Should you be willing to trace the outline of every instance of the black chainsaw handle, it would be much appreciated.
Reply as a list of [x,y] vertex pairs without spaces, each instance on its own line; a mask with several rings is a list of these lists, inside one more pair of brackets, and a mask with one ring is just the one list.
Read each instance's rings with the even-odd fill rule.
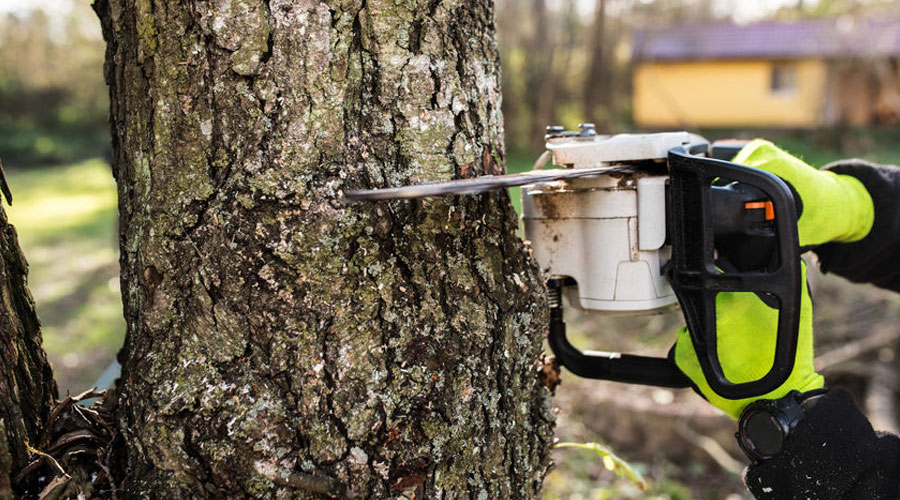
[[547,284],[550,302],[550,329],[548,339],[549,345],[559,363],[573,373],[584,378],[599,379],[636,384],[675,388],[691,387],[691,382],[677,367],[671,359],[614,353],[583,352],[571,344],[567,338],[562,306],[562,290],[564,279],[550,279]]
[[[799,333],[801,286],[800,256],[795,199],[789,187],[775,175],[758,169],[693,154],[702,147],[670,149],[668,161],[670,189],[668,212],[672,249],[672,258],[668,266],[669,280],[681,306],[702,371],[712,390],[726,399],[742,399],[761,395],[776,389],[790,376],[795,360]],[[731,270],[724,272],[716,263],[713,183],[725,179],[749,185],[763,192],[773,208],[776,239],[775,262],[760,270]],[[716,295],[722,292],[753,292],[769,301],[778,301],[778,319],[773,365],[766,374],[757,380],[739,383],[732,382],[724,374],[717,352]]]

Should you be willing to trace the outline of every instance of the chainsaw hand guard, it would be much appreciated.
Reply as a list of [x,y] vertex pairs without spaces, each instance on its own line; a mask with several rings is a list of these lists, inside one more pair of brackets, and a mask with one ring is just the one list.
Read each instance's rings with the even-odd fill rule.
[[[795,360],[799,334],[801,276],[796,206],[791,190],[781,179],[770,173],[725,161],[696,156],[684,148],[673,148],[669,153],[668,164],[670,188],[669,215],[672,255],[668,270],[669,280],[681,306],[698,360],[710,387],[719,395],[728,399],[740,399],[758,396],[775,390],[790,376]],[[716,295],[721,292],[754,292],[763,300],[779,310],[773,365],[765,375],[757,380],[736,383],[729,380],[724,373],[717,351]],[[764,195],[766,216],[774,230],[774,248],[770,248],[771,257],[766,264],[758,264],[748,269],[726,265],[723,261],[722,249],[717,247],[717,236],[723,231],[715,226],[720,215],[714,209],[722,178],[750,186]]]

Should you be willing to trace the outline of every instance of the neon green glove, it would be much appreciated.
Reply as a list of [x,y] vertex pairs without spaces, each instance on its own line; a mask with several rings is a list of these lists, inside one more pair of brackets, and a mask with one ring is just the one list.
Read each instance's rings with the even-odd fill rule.
[[[752,292],[718,293],[716,301],[717,315],[716,319],[718,355],[724,373],[729,380],[735,383],[746,382],[761,379],[773,366],[777,330],[778,310],[767,305]],[[680,370],[689,377],[709,402],[735,419],[739,418],[744,407],[757,399],[777,399],[786,395],[792,390],[807,391],[824,387],[824,378],[815,371],[813,363],[812,303],[806,281],[806,265],[802,262],[802,287],[799,334],[796,358],[792,372],[784,384],[774,391],[758,397],[738,400],[725,399],[713,392],[706,380],[696,356],[687,328],[682,328],[678,333],[675,349],[675,361]]]
[[[743,148],[733,162],[755,167],[775,174],[791,184],[801,199],[803,210],[798,222],[800,246],[816,245],[832,241],[850,242],[865,238],[873,225],[874,207],[870,196],[861,182],[853,177],[817,170],[766,141],[756,139]],[[717,314],[717,353],[726,377],[736,383],[758,380],[770,370],[773,362],[777,330],[778,310],[767,305],[752,292],[719,293],[716,300]],[[806,281],[806,264],[801,262],[802,286],[799,336],[796,359],[790,376],[778,389],[758,397],[739,400],[729,400],[714,394],[703,374],[686,327],[679,331],[674,353],[677,366],[691,379],[703,395],[715,406],[737,419],[746,405],[757,399],[779,399],[794,389],[803,392],[824,387],[824,378],[815,371],[813,362],[812,303]]]
[[854,177],[816,169],[765,140],[757,139],[745,146],[732,161],[773,173],[792,185],[801,199],[803,209],[798,221],[798,233],[801,247],[833,242],[851,242],[860,240],[868,234],[874,221],[874,207],[871,197],[862,183]]

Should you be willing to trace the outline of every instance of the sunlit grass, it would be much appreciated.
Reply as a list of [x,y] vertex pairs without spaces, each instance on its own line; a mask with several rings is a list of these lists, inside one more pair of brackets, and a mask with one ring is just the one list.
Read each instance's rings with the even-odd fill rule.
[[18,233],[20,243],[29,262],[29,286],[36,301],[38,313],[44,326],[44,346],[51,360],[62,393],[77,392],[88,387],[111,361],[122,342],[125,327],[118,285],[117,214],[115,185],[109,166],[99,158],[71,165],[8,171],[7,175],[15,203],[6,210]]
[[[26,231],[20,231],[20,240],[27,245],[42,243],[42,239],[62,241],[73,236],[103,237],[112,235],[115,231],[116,196],[115,185],[108,165],[97,159],[63,167],[49,167],[8,172],[8,176],[15,203],[7,210],[12,222]],[[107,224],[112,219],[113,225]]]

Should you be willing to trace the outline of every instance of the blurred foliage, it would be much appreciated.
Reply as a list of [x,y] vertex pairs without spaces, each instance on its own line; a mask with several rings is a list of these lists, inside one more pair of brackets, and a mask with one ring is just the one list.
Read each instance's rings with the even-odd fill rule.
[[108,142],[107,112],[108,108],[107,90],[102,78],[104,46],[94,14],[85,0],[74,1],[67,16],[56,16],[42,10],[0,16],[0,150],[7,165],[25,165],[59,163],[103,154]]

